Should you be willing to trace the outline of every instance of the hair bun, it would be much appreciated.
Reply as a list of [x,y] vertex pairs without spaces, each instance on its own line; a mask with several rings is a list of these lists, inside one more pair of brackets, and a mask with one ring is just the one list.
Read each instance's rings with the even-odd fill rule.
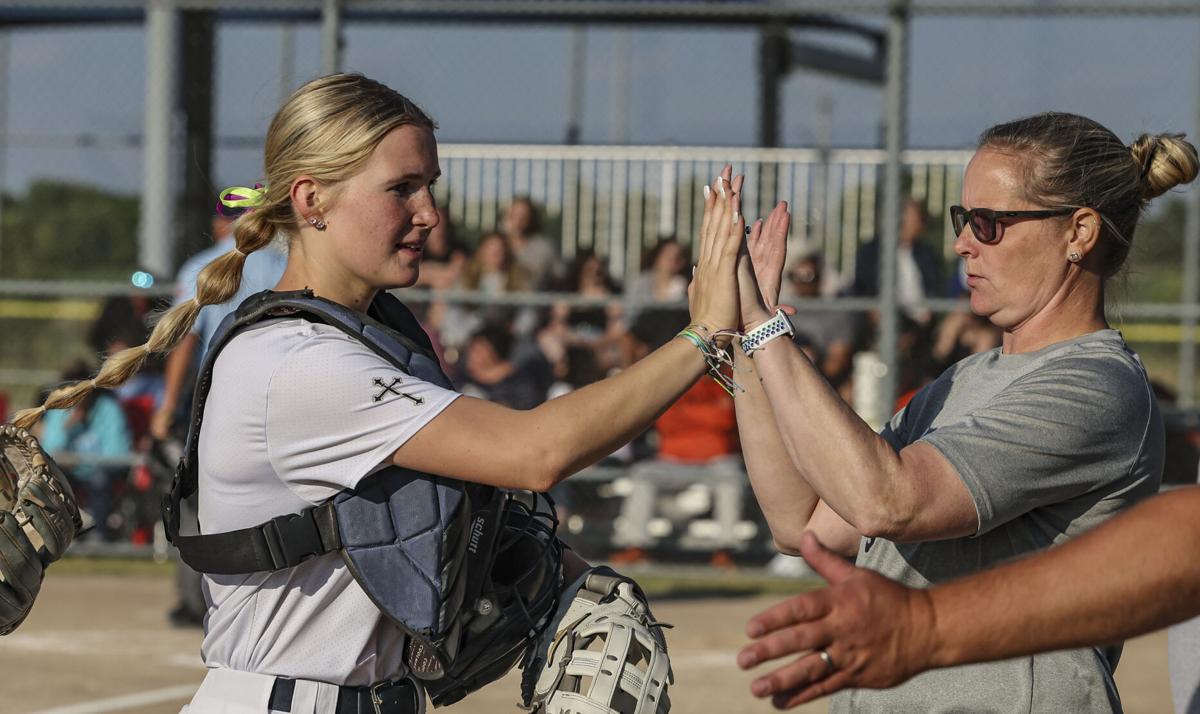
[[1184,138],[1185,134],[1142,134],[1129,148],[1135,161],[1139,167],[1142,198],[1146,200],[1152,199],[1181,184],[1189,183],[1197,177],[1200,165],[1196,148]]

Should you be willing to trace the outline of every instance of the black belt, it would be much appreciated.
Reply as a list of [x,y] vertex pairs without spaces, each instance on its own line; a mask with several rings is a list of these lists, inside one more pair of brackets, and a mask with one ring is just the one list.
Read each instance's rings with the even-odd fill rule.
[[[423,692],[412,680],[406,679],[393,682],[386,682],[364,687],[339,686],[335,714],[419,714],[421,707]],[[272,711],[290,712],[296,680],[279,677],[275,681],[269,701],[269,706]]]

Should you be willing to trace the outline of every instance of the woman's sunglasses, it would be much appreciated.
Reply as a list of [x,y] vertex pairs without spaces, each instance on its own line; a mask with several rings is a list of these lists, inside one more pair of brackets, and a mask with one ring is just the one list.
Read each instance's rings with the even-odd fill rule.
[[960,235],[966,226],[970,225],[972,232],[978,241],[985,244],[992,244],[999,241],[1003,233],[1004,220],[1023,218],[1045,218],[1070,214],[1078,209],[1070,207],[1043,210],[1001,211],[985,208],[966,209],[962,206],[954,205],[949,208],[955,235]]

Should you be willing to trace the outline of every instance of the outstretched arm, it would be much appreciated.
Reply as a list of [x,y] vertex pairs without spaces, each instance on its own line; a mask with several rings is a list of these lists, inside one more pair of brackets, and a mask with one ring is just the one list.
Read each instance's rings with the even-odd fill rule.
[[[491,485],[546,490],[571,474],[591,465],[643,431],[708,368],[698,347],[686,339],[678,337],[616,376],[579,389],[527,411],[512,410],[486,401],[459,397],[393,454],[393,463],[431,473]],[[699,257],[690,299],[692,322],[711,334],[736,327],[738,303],[735,264],[745,225],[733,200],[731,170],[728,166],[707,191],[699,244]]]
[[167,357],[164,369],[164,391],[161,405],[153,415],[150,426],[151,433],[156,439],[163,440],[169,437],[176,409],[195,354],[200,346],[200,336],[193,332],[187,335]]
[[[899,541],[917,541],[971,535],[979,524],[974,502],[953,465],[933,447],[920,441],[898,452],[857,415],[795,344],[778,338],[766,344],[749,359],[740,359],[760,380],[782,443],[799,477],[787,480],[805,485],[788,496],[785,481],[776,479],[776,492],[802,513],[816,494],[821,506],[812,510],[816,521],[771,522],[777,541],[794,543],[804,528],[813,528],[836,551],[847,553],[857,541],[853,534]],[[769,319],[778,298],[788,223],[774,221],[774,212],[763,229],[752,233],[747,245],[754,270],[739,272],[741,314],[745,331]],[[758,282],[759,291],[746,288],[748,282]],[[755,488],[762,496],[763,490],[757,481]]]
[[[1200,519],[1200,487],[1189,487],[1148,500],[1063,546],[923,591],[906,588],[870,571],[855,568],[821,546],[810,533],[800,547],[805,558],[831,585],[790,599],[750,619],[746,633],[757,640],[742,650],[738,662],[744,669],[799,652],[799,657],[753,682],[751,691],[758,697],[772,696],[777,707],[791,707],[848,687],[884,688],[894,686],[927,669],[1000,659],[1065,648],[1108,644],[1200,615]],[[830,655],[832,670],[815,653],[823,649]],[[1120,561],[1123,568],[1108,567]]]
[[[738,349],[734,349],[735,377],[745,391],[737,394],[735,401],[739,434],[749,479],[758,502],[769,525],[777,548],[786,553],[797,553],[802,533],[810,529],[833,550],[847,555],[856,552],[860,537],[858,532],[824,504],[800,471],[776,422],[776,417],[754,361]],[[766,220],[755,221],[738,264],[739,297],[743,324],[759,318],[759,312],[772,312],[777,308],[785,256],[786,239],[791,219],[786,202],[779,202]]]

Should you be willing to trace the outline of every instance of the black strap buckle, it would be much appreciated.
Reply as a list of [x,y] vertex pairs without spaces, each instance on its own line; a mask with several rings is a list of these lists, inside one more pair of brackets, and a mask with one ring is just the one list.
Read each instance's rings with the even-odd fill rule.
[[313,516],[317,509],[307,509],[298,514],[288,514],[273,518],[262,525],[260,530],[276,570],[295,566],[313,557],[330,551],[322,542],[321,535]]
[[375,714],[414,714],[420,710],[420,698],[422,694],[410,678],[401,680],[381,682],[370,687],[370,695]]

